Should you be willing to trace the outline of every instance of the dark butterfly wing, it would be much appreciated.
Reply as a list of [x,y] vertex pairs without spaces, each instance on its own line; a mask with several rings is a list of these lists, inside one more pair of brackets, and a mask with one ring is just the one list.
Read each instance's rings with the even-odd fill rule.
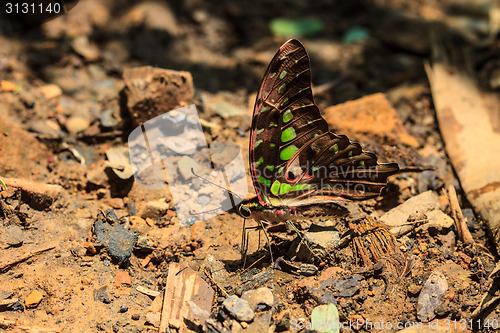
[[375,154],[363,151],[359,144],[350,141],[347,137],[329,132],[327,123],[321,116],[312,96],[310,66],[309,58],[305,49],[299,41],[292,39],[285,43],[273,58],[265,74],[258,93],[255,105],[251,130],[250,147],[250,167],[253,183],[261,204],[284,205],[292,206],[317,202],[326,202],[342,198],[360,200],[378,196],[382,188],[386,185],[387,177],[399,171],[398,164],[379,164]]

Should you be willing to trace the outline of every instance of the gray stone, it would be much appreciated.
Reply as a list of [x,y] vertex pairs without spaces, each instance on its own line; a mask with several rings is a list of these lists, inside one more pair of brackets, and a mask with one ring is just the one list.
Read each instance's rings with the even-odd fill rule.
[[411,198],[402,204],[392,209],[380,217],[379,220],[390,228],[402,228],[407,222],[410,217],[429,212],[440,208],[440,204],[436,192],[428,191]]
[[433,271],[425,283],[421,291],[418,299],[417,308],[417,316],[420,321],[424,322],[428,322],[434,319],[436,315],[435,310],[442,304],[444,296],[448,288],[448,283],[445,276],[442,272],[438,271]]
[[232,295],[224,300],[223,305],[226,310],[235,318],[240,321],[249,322],[253,320],[255,316],[255,314],[252,310],[248,302],[242,299],[235,295]]
[[[288,257],[307,263],[313,263],[316,256],[321,258],[325,256],[339,245],[340,241],[340,235],[337,229],[332,226],[322,226],[313,224],[301,239],[299,235],[293,242],[288,253]],[[310,252],[314,250],[314,254]],[[307,247],[305,243],[305,242],[307,242]]]
[[258,305],[262,305],[266,308],[269,308],[273,306],[274,302],[274,297],[272,291],[265,287],[247,291],[243,293],[241,299],[246,300],[249,304],[252,310],[254,311],[260,306]]
[[426,215],[428,219],[428,226],[436,227],[442,229],[449,229],[453,226],[454,222],[452,218],[439,209],[437,209],[426,213]]
[[137,242],[139,234],[138,230],[128,230],[118,223],[115,213],[110,208],[104,212],[98,213],[98,220],[94,224],[92,230],[97,242],[102,243],[111,257],[121,263],[126,262],[131,256],[133,248]]

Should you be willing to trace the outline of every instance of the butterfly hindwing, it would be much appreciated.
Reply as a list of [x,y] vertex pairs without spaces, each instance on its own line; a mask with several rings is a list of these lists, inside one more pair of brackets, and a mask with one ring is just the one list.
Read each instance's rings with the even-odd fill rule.
[[359,144],[350,141],[346,136],[338,135],[328,131],[328,125],[321,115],[314,102],[311,87],[310,62],[306,50],[298,40],[290,40],[283,45],[272,60],[265,74],[257,96],[253,117],[250,142],[250,168],[255,189],[261,204],[278,204],[291,206],[316,202],[327,202],[341,198],[356,199],[367,199],[378,195],[387,182],[387,177],[399,170],[397,164],[378,164],[376,154],[363,151]]

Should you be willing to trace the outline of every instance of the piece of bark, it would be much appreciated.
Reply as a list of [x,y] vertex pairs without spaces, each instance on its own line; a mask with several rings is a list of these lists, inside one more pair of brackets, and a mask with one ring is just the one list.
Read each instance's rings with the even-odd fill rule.
[[201,325],[208,319],[214,295],[214,292],[210,285],[201,278],[197,273],[187,266],[172,262],[169,266],[167,281],[166,283],[159,332],[163,333],[167,332],[169,325],[178,326],[178,333],[191,332],[186,323],[192,323],[195,325]]
[[461,241],[467,244],[473,244],[475,243],[469,230],[466,223],[466,220],[463,215],[457,197],[455,189],[451,184],[448,188],[448,195],[450,206],[457,230],[458,235]]
[[500,251],[500,199],[500,155],[495,153],[500,145],[500,99],[494,94],[480,91],[472,79],[466,75],[449,68],[442,64],[438,63],[426,66],[441,133],[445,142],[448,155],[456,171],[463,189],[469,201],[477,212],[486,220],[496,244],[497,251]]

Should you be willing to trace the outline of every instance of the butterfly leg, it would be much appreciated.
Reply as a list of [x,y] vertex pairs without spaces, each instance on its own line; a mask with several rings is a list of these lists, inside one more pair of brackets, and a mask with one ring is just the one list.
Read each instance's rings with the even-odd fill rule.
[[274,263],[273,254],[272,252],[270,239],[268,234],[262,221],[263,220],[259,221],[260,225],[261,226],[268,243],[269,249],[270,254],[272,263],[272,267],[274,267]]
[[257,225],[257,226],[246,227],[246,219],[244,219],[242,234],[241,251],[241,260],[243,264],[243,268],[245,268],[248,249],[249,243],[248,245],[249,233],[256,230],[260,228],[262,226]]
[[320,259],[310,247],[307,241],[304,237],[301,231],[300,232],[294,224],[294,223],[288,220],[287,219],[286,223],[290,228],[296,232],[301,241],[299,245],[300,247],[300,244],[304,244],[313,256],[317,258],[318,259]]

